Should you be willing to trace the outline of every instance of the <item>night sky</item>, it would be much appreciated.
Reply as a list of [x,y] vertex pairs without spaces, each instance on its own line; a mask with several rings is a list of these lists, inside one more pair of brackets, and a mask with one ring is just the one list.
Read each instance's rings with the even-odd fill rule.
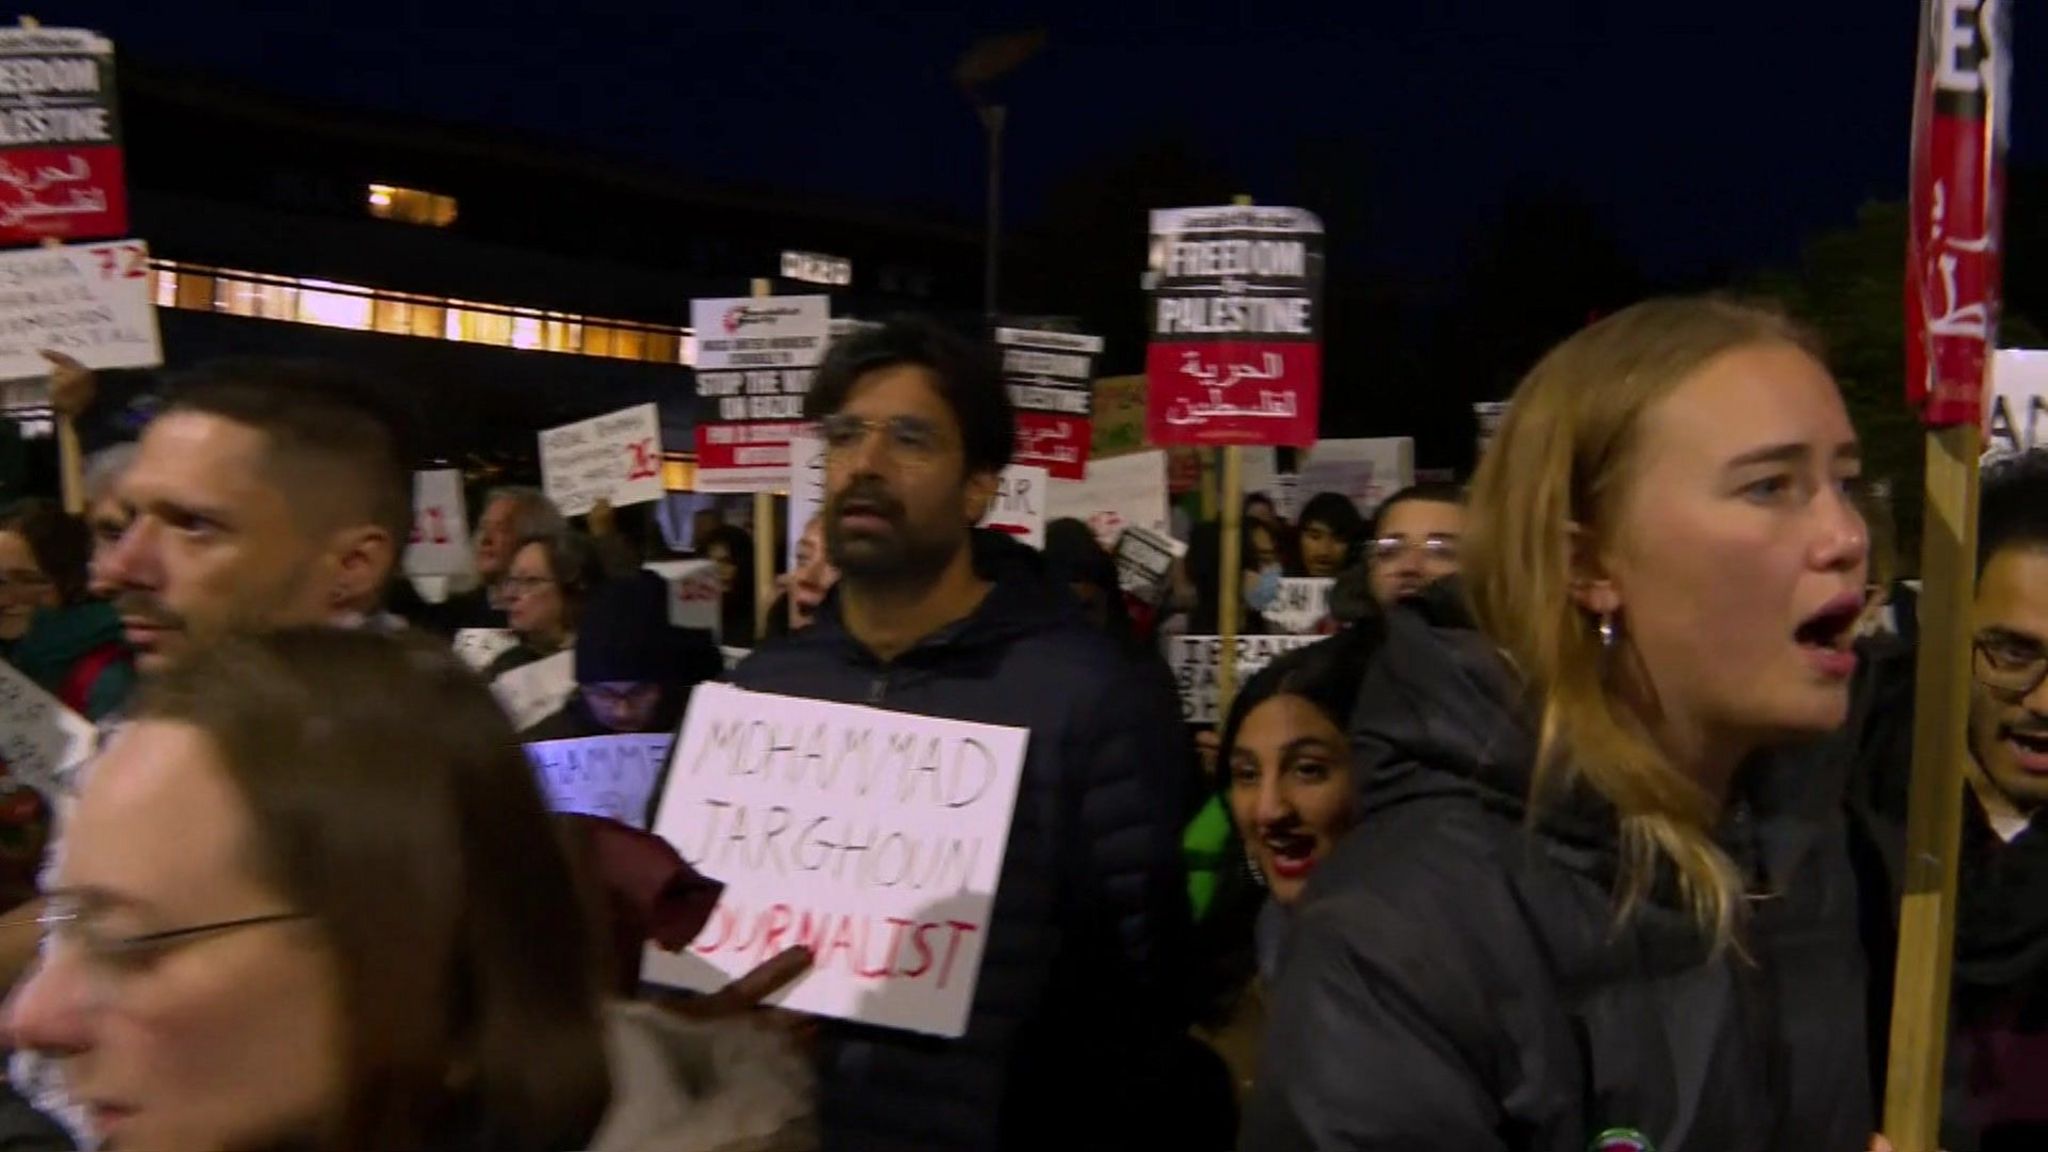
[[[977,35],[1044,25],[1052,43],[1004,89],[1012,110],[1008,183],[1016,216],[1027,220],[1053,186],[1145,137],[1172,134],[1198,142],[1266,202],[1285,202],[1303,140],[1369,157],[1372,230],[1365,248],[1378,269],[1425,281],[1447,275],[1461,241],[1508,197],[1561,192],[1598,205],[1653,276],[1682,276],[1791,258],[1803,234],[1848,221],[1861,200],[1903,195],[1917,0],[1722,0],[1713,4],[1516,0],[1231,5],[1197,0],[1158,5],[982,0],[952,8],[870,3],[860,15],[771,0],[717,4],[596,0],[575,7],[531,1],[254,5],[213,0],[86,0],[36,12],[47,22],[93,25],[134,56],[213,71],[306,96],[533,133],[681,170],[706,181],[750,183],[978,218],[983,190],[981,128],[949,77],[954,59]],[[2048,161],[2048,28],[2030,29],[2019,11],[2013,146],[2017,163]]]

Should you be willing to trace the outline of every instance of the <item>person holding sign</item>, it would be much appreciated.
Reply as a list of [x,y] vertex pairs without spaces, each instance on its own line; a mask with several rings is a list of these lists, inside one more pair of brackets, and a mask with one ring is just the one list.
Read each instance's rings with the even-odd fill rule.
[[1822,742],[1849,718],[1854,635],[1865,602],[1865,529],[1848,491],[1859,475],[1858,442],[1837,387],[1805,334],[1777,314],[1710,298],[1651,301],[1608,316],[1553,349],[1523,381],[1473,483],[1462,560],[1478,631],[1444,626],[1406,604],[1389,613],[1387,642],[1369,669],[1350,728],[1364,797],[1357,829],[1321,864],[1295,917],[1271,1004],[1265,1061],[1240,1147],[1252,1151],[1427,1148],[1456,1152],[1580,1152],[1591,1150],[1865,1149],[1874,1129],[1864,1034],[1865,984],[1843,802],[1848,757]]
[[625,734],[672,732],[680,725],[691,689],[699,683],[718,678],[724,669],[719,651],[703,631],[673,627],[668,616],[669,585],[655,574],[643,571],[600,587],[590,598],[574,642],[574,671],[578,689],[563,708],[520,734],[529,743]]
[[963,1038],[946,1041],[847,1025],[829,1025],[821,1076],[821,1113],[827,1146],[950,1149],[1071,1146],[1076,1116],[1087,1116],[1091,1147],[1147,1147],[1173,1112],[1153,1080],[1185,1030],[1181,974],[1188,920],[1172,780],[1177,717],[1135,683],[1123,654],[1088,626],[1069,594],[1044,575],[1036,553],[995,533],[977,531],[1012,453],[1014,417],[992,350],[921,318],[903,318],[840,339],[819,368],[804,406],[826,449],[825,536],[841,582],[812,627],[758,650],[733,673],[738,688],[1029,730],[1028,745],[981,966]]
[[602,563],[593,543],[573,530],[521,540],[513,550],[510,568],[500,583],[509,627],[520,643],[494,659],[485,672],[491,679],[542,660],[572,646],[588,599],[605,578]]

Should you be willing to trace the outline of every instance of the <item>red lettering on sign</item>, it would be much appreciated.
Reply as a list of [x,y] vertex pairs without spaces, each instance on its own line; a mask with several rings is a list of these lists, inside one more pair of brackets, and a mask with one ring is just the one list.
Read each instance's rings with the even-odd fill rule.
[[750,966],[764,961],[790,945],[811,948],[818,968],[836,968],[864,980],[928,981],[935,989],[944,989],[958,977],[957,969],[965,944],[982,927],[975,923],[950,919],[923,922],[897,917],[877,917],[795,908],[783,902],[754,910],[738,911],[721,905],[689,951],[702,956],[731,955]]
[[645,439],[627,446],[631,457],[627,480],[632,481],[656,477],[659,473],[659,453],[656,447],[656,441],[652,439]]

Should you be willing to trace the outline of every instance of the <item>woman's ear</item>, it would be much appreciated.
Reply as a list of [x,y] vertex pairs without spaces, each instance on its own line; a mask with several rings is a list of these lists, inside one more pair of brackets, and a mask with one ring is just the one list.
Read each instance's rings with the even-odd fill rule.
[[1570,560],[1570,593],[1575,604],[1584,611],[1596,617],[1610,617],[1619,612],[1622,606],[1621,592],[1601,554],[1599,542],[1591,531],[1577,522],[1568,525]]

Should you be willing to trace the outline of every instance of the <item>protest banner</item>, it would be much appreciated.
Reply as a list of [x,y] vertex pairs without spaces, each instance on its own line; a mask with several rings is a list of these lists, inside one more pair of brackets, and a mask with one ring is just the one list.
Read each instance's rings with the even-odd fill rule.
[[576,688],[573,651],[563,651],[498,676],[489,686],[516,731],[524,731],[561,709]]
[[1187,545],[1168,535],[1138,525],[1123,528],[1113,552],[1118,571],[1120,590],[1146,604],[1158,604],[1167,585],[1174,562],[1185,554]]
[[775,492],[789,481],[791,436],[802,421],[803,403],[815,368],[821,361],[832,332],[828,296],[761,296],[691,301],[691,315],[697,342],[695,369],[698,404],[696,489],[703,492]]
[[544,492],[564,515],[584,515],[602,498],[616,508],[659,500],[663,497],[661,432],[657,405],[649,403],[541,432],[538,439]]
[[715,564],[711,560],[650,561],[642,566],[662,577],[669,585],[669,621],[673,626],[709,631],[716,637],[722,635],[721,592]]
[[1329,599],[1336,580],[1332,578],[1285,578],[1281,581],[1278,598],[1260,613],[1270,627],[1291,635],[1321,635],[1333,630]]
[[1098,378],[1093,384],[1090,459],[1106,459],[1146,450],[1146,406],[1147,382],[1143,375]]
[[[1171,643],[1169,662],[1179,686],[1185,723],[1195,725],[1213,725],[1222,723],[1218,705],[1224,646],[1222,636],[1177,636]],[[1288,635],[1236,636],[1233,648],[1235,656],[1234,667],[1241,683],[1280,655],[1316,643],[1322,637]]]
[[147,248],[138,241],[65,247],[34,248],[0,254],[0,379],[35,379],[35,388],[26,398],[47,406],[50,365],[40,354],[45,350],[66,353],[91,370],[158,366],[164,359],[151,291]]
[[1153,450],[1113,458],[1090,460],[1084,480],[1053,482],[1046,503],[1047,520],[1075,518],[1089,525],[1104,548],[1113,551],[1118,538],[1127,526],[1136,525],[1163,535],[1170,533],[1165,453]]
[[801,537],[812,519],[824,512],[826,479],[824,445],[813,429],[800,427],[792,431],[789,443],[790,467],[787,481],[788,503],[786,534],[787,555],[793,567],[796,563]]
[[1151,214],[1147,434],[1153,445],[1309,445],[1316,440],[1319,408],[1323,226],[1313,214],[1294,208],[1245,205],[1159,210]]
[[1414,482],[1414,443],[1410,437],[1322,440],[1307,451],[1298,470],[1296,487],[1304,503],[1322,492],[1335,492],[1350,498],[1362,515],[1372,518],[1382,500]]
[[454,654],[472,669],[483,672],[502,654],[518,646],[518,637],[509,629],[470,628],[457,630],[451,644]]
[[1060,332],[997,328],[994,338],[1002,350],[1003,375],[1015,410],[1015,462],[1039,466],[1055,478],[1081,479],[1091,454],[1093,391],[1091,380],[1094,356],[1100,353],[1104,344],[1099,337]]
[[1995,352],[1992,365],[1992,394],[1986,410],[1985,435],[1985,455],[1990,458],[2048,447],[2048,350],[2001,349]]
[[0,245],[28,244],[47,239],[73,240],[121,236],[128,232],[128,211],[115,82],[113,43],[97,33],[84,29],[31,26],[25,20],[23,26],[0,28]]
[[816,957],[811,972],[771,1001],[790,1010],[949,1037],[963,1034],[976,986],[1029,738],[1027,731],[854,706],[753,693],[710,682],[696,689],[668,770],[654,827],[697,870],[727,885],[710,925],[681,953],[647,950],[642,977],[656,984],[707,991],[721,987],[789,946],[806,945]]
[[997,493],[979,526],[1001,532],[1038,549],[1044,548],[1049,479],[1045,469],[1030,465],[1012,464],[999,475]]
[[94,726],[5,661],[0,661],[0,763],[14,780],[39,792],[53,804],[65,791],[68,778],[96,752],[97,735]]
[[414,471],[414,526],[403,557],[403,571],[410,576],[449,576],[467,573],[473,568],[461,472],[454,469]]
[[652,801],[674,741],[673,733],[625,734],[531,743],[524,746],[551,811],[604,817],[645,830],[650,825]]

